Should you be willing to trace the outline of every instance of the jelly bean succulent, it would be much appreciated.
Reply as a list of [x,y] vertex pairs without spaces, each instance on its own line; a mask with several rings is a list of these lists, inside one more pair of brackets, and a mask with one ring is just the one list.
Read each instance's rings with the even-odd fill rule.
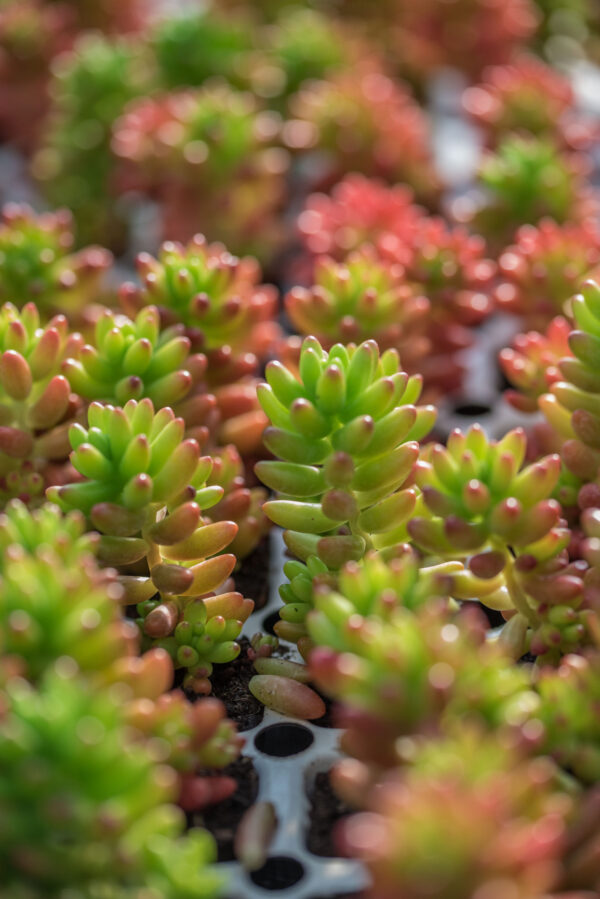
[[523,468],[527,438],[521,429],[513,430],[499,441],[490,441],[477,424],[465,434],[455,430],[449,437],[446,448],[436,445],[426,449],[417,469],[416,479],[432,517],[418,516],[407,525],[412,537],[426,552],[445,558],[468,558],[471,570],[485,577],[503,573],[505,584],[496,595],[481,597],[486,605],[511,614],[501,638],[517,657],[527,649],[545,661],[557,661],[565,653],[576,650],[590,641],[589,619],[595,615],[584,595],[583,584],[577,567],[569,564],[564,551],[569,544],[570,534],[561,517],[561,506],[551,497],[559,479],[561,458],[553,454]]
[[589,160],[581,154],[570,154],[559,150],[549,141],[509,135],[499,145],[496,152],[488,154],[480,167],[479,182],[487,199],[478,207],[469,202],[460,201],[455,204],[455,213],[459,219],[468,221],[475,230],[485,236],[493,246],[503,246],[512,241],[519,227],[526,224],[536,225],[547,216],[559,224],[581,222],[594,216],[597,201],[593,191],[585,185],[585,177],[589,171]]
[[427,119],[406,88],[370,65],[356,65],[353,69],[305,84],[290,102],[291,120],[285,124],[283,135],[289,147],[299,150],[317,150],[326,157],[322,178],[326,183],[354,171],[408,184],[420,200],[435,201],[439,185],[433,166],[429,146],[429,128]]
[[[430,311],[430,306],[425,296],[419,295],[407,281],[403,266],[396,262],[387,263],[379,257],[374,249],[368,246],[350,253],[344,263],[337,263],[331,257],[322,256],[315,261],[314,282],[311,288],[295,287],[285,297],[285,309],[294,327],[301,335],[314,335],[323,343],[330,346],[337,341],[353,342],[374,338],[382,350],[392,347],[399,350],[404,362],[407,355],[419,356],[418,343]],[[425,348],[421,337],[421,349]]]
[[150,77],[138,46],[130,40],[111,40],[93,32],[84,35],[78,40],[72,51],[60,57],[54,64],[51,88],[52,102],[42,144],[34,159],[33,171],[50,203],[67,206],[74,215],[78,243],[97,242],[118,249],[122,247],[125,229],[125,211],[116,201],[115,182],[115,163],[110,144],[113,123],[128,102],[149,85]]
[[575,324],[568,338],[569,354],[557,362],[561,378],[553,381],[549,393],[540,398],[540,406],[550,424],[562,439],[561,456],[564,465],[583,485],[578,498],[583,508],[591,503],[597,506],[598,484],[598,450],[600,446],[598,420],[600,409],[598,402],[599,385],[597,371],[598,349],[600,338],[600,288],[596,282],[589,281],[584,284],[581,292],[571,299],[570,307]]
[[[410,378],[401,370],[397,353],[391,349],[380,355],[374,340],[346,347],[338,343],[326,352],[315,338],[309,336],[302,345],[297,378],[280,363],[271,361],[266,368],[267,383],[259,387],[259,400],[271,422],[264,435],[264,444],[277,459],[259,462],[255,468],[260,480],[282,497],[265,503],[264,511],[273,522],[287,529],[284,536],[289,549],[303,562],[316,555],[327,568],[336,569],[349,559],[360,559],[367,549],[393,545],[406,537],[405,523],[415,507],[416,493],[410,486],[420,438],[428,432],[436,418],[433,407],[416,407],[422,382],[418,376]],[[289,608],[300,637],[309,604],[302,602]]]
[[448,7],[444,0],[427,0],[420,4],[393,3],[391,18],[386,17],[383,27],[387,33],[394,60],[409,77],[422,82],[434,72],[448,66],[462,71],[471,79],[480,78],[483,70],[490,65],[507,63],[535,31],[537,17],[534,5],[528,0],[457,0]]
[[517,335],[510,346],[502,350],[499,355],[499,362],[506,377],[515,389],[505,390],[504,397],[516,408],[525,412],[537,412],[539,398],[549,390],[554,382],[562,380],[562,376],[559,366],[560,359],[571,355],[568,342],[571,326],[565,318],[558,316],[552,320],[543,333],[533,331]]
[[[314,608],[306,621],[314,646],[309,657],[310,671],[317,685],[341,705],[340,722],[346,729],[342,741],[345,750],[367,764],[388,767],[399,763],[399,737],[437,731],[456,716],[474,719],[492,730],[502,726],[508,718],[524,716],[530,704],[527,670],[515,667],[500,646],[485,642],[486,620],[475,607],[460,608],[454,599],[470,599],[491,593],[494,586],[479,579],[454,562],[420,568],[416,556],[406,550],[387,561],[377,555],[368,556],[362,564],[350,563],[340,572],[336,590],[321,581],[315,585]],[[376,740],[372,740],[373,729],[379,734]]]
[[178,15],[161,18],[149,36],[161,84],[168,90],[183,87],[198,87],[211,78],[221,77],[237,88],[248,87],[250,55],[256,48],[256,28],[248,16],[237,14],[224,15],[220,9],[207,5],[206,7],[185,9]]
[[568,843],[568,829],[574,814],[574,800],[558,788],[554,767],[547,759],[523,760],[511,746],[471,728],[440,741],[432,741],[420,751],[414,764],[390,777],[378,792],[369,810],[346,820],[342,826],[341,841],[345,850],[364,859],[373,881],[366,894],[372,899],[391,899],[396,896],[418,899],[436,895],[440,899],[467,899],[500,895],[524,899],[545,895],[560,884],[561,865]]
[[159,95],[134,102],[115,125],[112,147],[122,163],[122,185],[149,191],[160,202],[164,234],[174,239],[188,240],[200,229],[227,243],[235,252],[251,252],[266,256],[274,250],[281,238],[281,227],[274,219],[284,198],[288,154],[278,142],[279,120],[273,113],[261,109],[255,97],[248,92],[236,91],[225,83],[212,83],[203,87]]
[[389,186],[383,182],[352,172],[334,186],[329,194],[319,193],[310,195],[298,220],[298,227],[306,249],[314,256],[327,255],[342,261],[348,253],[358,249],[365,243],[377,245],[384,234],[410,235],[423,215],[423,210],[415,204],[413,192],[405,184]]
[[585,277],[592,276],[600,264],[600,233],[593,219],[576,224],[570,223],[559,225],[551,220],[542,220],[538,226],[524,225],[517,233],[515,243],[504,250],[499,260],[500,282],[495,293],[496,300],[500,308],[520,316],[528,327],[544,329],[550,318],[557,314],[569,314],[569,300],[577,291]]
[[112,254],[100,247],[89,247],[73,253],[74,237],[72,215],[66,208],[55,212],[37,214],[27,205],[8,204],[3,208],[0,226],[0,297],[20,307],[33,300],[41,313],[46,316],[61,313],[68,314],[71,319],[80,318],[86,307],[98,299],[101,293],[103,275],[112,263]]
[[0,852],[4,888],[14,896],[56,899],[73,889],[85,896],[100,895],[139,899],[143,896],[176,899],[218,896],[222,879],[210,865],[216,858],[211,836],[196,829],[185,835],[183,813],[172,804],[178,790],[176,773],[159,762],[151,744],[140,744],[128,726],[118,694],[91,691],[76,676],[71,662],[64,660],[44,680],[36,692],[20,678],[11,678],[2,690],[2,713],[0,717],[0,756],[3,773],[0,796],[3,818]]
[[[211,521],[201,513],[222,499],[223,487],[205,485],[213,464],[210,457],[201,457],[197,441],[184,438],[185,423],[167,406],[155,413],[150,399],[138,401],[131,400],[122,408],[92,403],[88,411],[89,429],[77,424],[71,427],[69,436],[73,450],[70,463],[86,479],[50,489],[47,495],[64,509],[79,508],[101,534],[97,553],[102,562],[120,567],[126,603],[138,605],[138,623],[147,646],[156,645],[168,651],[177,667],[187,668],[185,685],[199,692],[210,692],[209,676],[214,662],[228,662],[241,651],[235,641],[254,604],[235,592],[212,595],[230,576],[236,561],[234,554],[222,552],[238,532],[235,522],[224,520]],[[131,573],[131,566],[143,562],[141,573]]]
[[207,360],[200,354],[190,354],[191,341],[183,333],[183,326],[176,325],[161,331],[159,310],[154,306],[145,306],[133,320],[106,309],[96,322],[91,345],[82,343],[65,362],[63,370],[74,391],[86,400],[100,400],[120,405],[131,399],[149,398],[157,408],[174,405],[185,398],[203,376]]
[[15,495],[33,501],[42,494],[45,485],[52,477],[51,464],[63,462],[68,454],[67,427],[76,404],[67,380],[60,372],[61,363],[70,346],[67,323],[64,316],[57,316],[45,327],[41,327],[38,311],[33,303],[26,304],[20,313],[10,302],[0,308],[0,491],[4,502]]
[[40,124],[48,108],[48,83],[50,78],[49,67],[55,55],[67,48],[73,39],[74,25],[73,17],[64,4],[47,3],[43,0],[3,0],[0,9],[0,128],[3,136],[26,152],[30,152],[39,135]]
[[523,55],[516,58],[508,65],[488,68],[484,71],[482,83],[467,89],[463,96],[463,105],[472,119],[483,128],[489,143],[494,146],[507,132],[517,132],[555,141],[580,150],[592,136],[586,122],[577,116],[575,109],[575,95],[569,79],[534,56]]

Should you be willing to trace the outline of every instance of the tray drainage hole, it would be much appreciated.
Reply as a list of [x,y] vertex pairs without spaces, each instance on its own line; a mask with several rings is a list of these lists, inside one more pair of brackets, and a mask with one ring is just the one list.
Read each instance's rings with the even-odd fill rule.
[[454,412],[455,414],[467,417],[475,417],[489,414],[491,411],[491,407],[484,403],[471,402],[473,403],[466,402],[457,404],[454,408]]
[[263,630],[272,635],[275,635],[274,626],[280,619],[279,611],[275,611],[266,616],[263,620],[262,625]]
[[292,857],[284,856],[275,856],[268,859],[265,865],[257,871],[252,872],[250,876],[253,883],[266,890],[273,891],[284,890],[298,883],[304,875],[304,869],[301,863]]
[[307,749],[313,742],[314,738],[312,732],[303,725],[292,723],[281,723],[268,726],[259,732],[255,738],[255,745],[262,753],[275,757],[288,757],[299,753]]

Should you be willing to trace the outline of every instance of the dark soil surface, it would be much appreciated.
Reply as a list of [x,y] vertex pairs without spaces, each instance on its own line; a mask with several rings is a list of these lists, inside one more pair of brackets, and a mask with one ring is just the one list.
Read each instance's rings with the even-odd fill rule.
[[236,589],[246,597],[254,600],[256,610],[263,608],[268,600],[269,588],[269,539],[267,535],[261,541],[256,548],[247,558],[242,561],[240,569],[234,575]]
[[329,772],[320,772],[316,777],[313,785],[309,793],[309,799],[311,804],[309,817],[310,821],[307,837],[307,847],[310,852],[321,857],[335,857],[339,855],[333,839],[333,833],[336,823],[354,810],[338,797],[334,792],[330,783]]
[[261,723],[264,713],[264,707],[258,700],[253,697],[248,688],[249,681],[256,673],[252,662],[247,655],[247,650],[250,644],[246,637],[239,640],[241,651],[237,659],[227,665],[216,665],[211,678],[213,689],[213,695],[224,703],[229,718],[236,722],[239,731],[248,730]]
[[234,860],[233,842],[236,831],[243,814],[256,800],[258,792],[258,776],[254,768],[252,760],[242,756],[219,773],[235,778],[239,786],[234,794],[228,799],[204,810],[201,814],[194,814],[188,817],[190,826],[201,826],[210,831],[216,840],[218,847],[218,862]]

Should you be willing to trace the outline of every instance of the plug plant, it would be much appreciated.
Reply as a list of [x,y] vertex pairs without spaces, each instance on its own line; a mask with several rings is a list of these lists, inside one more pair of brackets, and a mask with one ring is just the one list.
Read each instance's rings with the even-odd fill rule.
[[109,691],[93,692],[75,676],[71,665],[64,660],[55,671],[50,671],[36,692],[20,678],[11,678],[1,691],[3,713],[0,719],[0,758],[4,775],[0,789],[0,802],[7,815],[0,842],[0,856],[5,888],[17,896],[58,897],[72,890],[137,899],[142,895],[189,899],[193,896],[211,899],[221,894],[221,877],[211,865],[216,856],[211,836],[197,829],[184,835],[184,814],[172,804],[178,787],[175,771],[157,761],[150,744],[135,742],[126,721],[120,699]]
[[517,335],[510,346],[502,350],[499,355],[499,360],[503,373],[515,389],[505,391],[504,396],[515,408],[525,412],[535,412],[538,408],[538,401],[551,387],[554,382],[562,380],[562,376],[559,366],[561,359],[571,355],[568,339],[571,331],[571,326],[565,317],[559,316],[551,320],[544,333],[533,331]]
[[89,247],[73,253],[74,240],[72,215],[66,208],[54,212],[37,214],[26,204],[7,204],[2,210],[2,219],[0,223],[0,298],[21,307],[33,299],[43,317],[67,313],[72,321],[82,319],[88,306],[100,299],[105,271],[112,265],[112,254],[100,247]]
[[281,239],[281,230],[275,219],[285,195],[285,175],[288,165],[288,155],[278,140],[279,123],[277,117],[261,108],[252,93],[234,90],[225,83],[215,83],[203,87],[158,95],[133,103],[115,125],[112,148],[122,163],[121,186],[149,191],[161,205],[163,233],[176,240],[189,241],[198,230],[207,232],[239,253],[251,252],[269,258]]
[[594,215],[597,200],[594,193],[584,181],[589,173],[589,160],[582,154],[566,153],[558,149],[550,142],[539,139],[508,135],[499,145],[496,151],[487,155],[480,168],[479,183],[485,197],[479,205],[463,201],[457,202],[454,207],[456,217],[462,221],[467,221],[472,228],[486,237],[493,247],[502,247],[513,241],[518,228],[524,225],[538,225],[544,217],[552,219],[558,224],[583,222]]
[[151,76],[138,44],[134,39],[109,39],[91,31],[81,36],[70,52],[61,56],[53,65],[53,77],[50,87],[52,101],[44,132],[42,143],[33,160],[33,172],[50,204],[69,207],[74,217],[78,244],[95,242],[121,250],[126,232],[125,209],[116,200],[115,161],[111,148],[112,125],[128,102],[151,85]]
[[505,586],[495,597],[481,597],[487,605],[512,614],[501,638],[517,657],[528,649],[544,661],[557,661],[564,654],[586,645],[591,638],[589,620],[595,614],[584,595],[582,582],[576,568],[569,565],[564,551],[569,544],[570,534],[561,518],[561,507],[551,498],[561,472],[559,455],[548,456],[522,469],[526,447],[525,433],[517,428],[497,442],[489,441],[482,429],[475,424],[466,434],[454,430],[445,447],[432,446],[419,464],[415,480],[423,492],[423,499],[431,514],[414,518],[407,526],[415,542],[427,552],[443,558],[468,558],[472,570],[485,576],[504,574]]
[[508,890],[516,897],[546,895],[560,883],[570,824],[578,804],[559,788],[554,766],[546,759],[527,760],[506,743],[470,728],[441,740],[426,743],[414,763],[387,780],[377,794],[368,810],[343,822],[340,839],[345,850],[364,859],[373,882],[367,894],[374,899],[389,899],[393,896],[420,899],[434,895],[444,899],[485,896]]
[[364,243],[378,245],[381,238],[389,233],[408,236],[416,227],[424,212],[414,201],[413,192],[404,184],[388,186],[382,181],[356,173],[350,173],[337,183],[328,194],[316,193],[309,196],[298,219],[298,226],[305,248],[314,256],[328,255],[341,262],[350,253],[361,248]]
[[[187,668],[186,685],[200,692],[210,692],[209,676],[214,662],[230,661],[241,651],[235,641],[254,604],[233,591],[212,595],[230,576],[236,561],[234,554],[222,552],[237,533],[234,521],[208,521],[201,514],[221,499],[223,488],[205,485],[213,463],[210,457],[201,457],[197,441],[184,438],[185,423],[166,406],[155,413],[151,400],[130,401],[122,408],[92,403],[88,411],[88,429],[78,424],[71,426],[69,436],[73,450],[70,463],[85,479],[48,490],[48,496],[65,510],[79,508],[101,534],[98,553],[101,562],[121,568],[126,603],[138,605],[138,623],[148,645],[158,645],[168,651],[177,667]],[[131,573],[130,565],[142,563],[141,573]]]
[[68,454],[67,425],[77,404],[72,395],[68,381],[60,372],[61,363],[70,346],[67,321],[63,316],[56,316],[42,328],[36,305],[27,302],[20,313],[10,302],[0,308],[0,414],[3,422],[0,431],[0,495],[5,502],[15,495],[33,503],[42,497],[44,486],[52,480],[52,464],[64,462]]
[[[362,558],[367,549],[388,547],[402,541],[406,534],[405,523],[415,507],[416,497],[411,478],[418,451],[418,440],[427,434],[436,418],[433,407],[416,407],[422,380],[402,373],[397,353],[393,349],[380,355],[374,340],[346,347],[338,343],[326,352],[315,338],[307,337],[302,346],[297,378],[280,363],[269,363],[266,370],[267,383],[259,387],[259,399],[271,423],[264,433],[264,444],[277,459],[259,462],[255,469],[262,482],[281,496],[265,504],[264,511],[273,522],[285,528],[284,538],[290,551],[304,563],[316,555],[328,569],[338,569],[345,561]],[[293,626],[284,630],[296,639],[304,635],[304,619],[310,607],[310,598],[298,600],[284,594],[283,619]]]
[[370,176],[381,177],[391,182],[403,182],[410,186],[419,200],[435,203],[439,187],[429,149],[429,124],[423,112],[404,86],[393,81],[371,63],[366,63],[327,78],[306,83],[290,101],[291,120],[286,123],[282,134],[290,149],[300,151],[317,150],[326,157],[321,183],[331,184],[350,172],[358,171]]
[[507,65],[490,67],[484,70],[481,84],[467,88],[463,96],[463,105],[467,113],[483,130],[489,145],[494,146],[509,132],[532,135],[540,139],[549,140],[573,149],[583,149],[594,137],[589,123],[577,112],[573,88],[568,78],[535,56],[519,55]]
[[522,318],[526,327],[542,330],[546,327],[551,317],[557,314],[569,314],[569,302],[587,276],[591,277],[600,264],[600,234],[593,219],[577,224],[567,223],[562,226],[551,220],[542,220],[538,226],[524,225],[517,233],[515,243],[505,249],[500,257],[498,265],[500,280],[495,292],[495,297],[499,307]]
[[[473,607],[460,610],[456,601],[488,596],[500,583],[497,577],[487,584],[455,562],[422,567],[413,553],[405,551],[387,560],[376,554],[367,556],[362,564],[348,563],[341,571],[335,588],[321,582],[315,587],[314,608],[306,621],[314,646],[309,657],[310,673],[321,690],[341,704],[340,724],[346,728],[341,741],[346,752],[373,768],[390,767],[399,764],[400,737],[437,732],[457,717],[471,719],[492,731],[502,726],[507,717],[523,715],[528,705],[528,676],[525,669],[516,668],[500,646],[485,642],[486,623],[481,613]],[[354,794],[352,779],[346,784],[342,777],[339,788]]]

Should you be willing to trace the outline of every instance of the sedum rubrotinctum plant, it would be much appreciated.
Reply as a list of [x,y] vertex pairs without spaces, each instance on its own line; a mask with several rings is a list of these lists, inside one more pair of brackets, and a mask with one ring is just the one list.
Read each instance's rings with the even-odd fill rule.
[[4,772],[0,786],[0,863],[3,873],[3,891],[18,899],[59,899],[67,894],[89,897],[105,896],[117,899],[211,899],[221,893],[221,877],[210,865],[217,857],[211,836],[197,829],[184,834],[185,816],[173,803],[177,794],[177,777],[174,769],[162,764],[155,743],[140,743],[129,725],[119,690],[93,691],[78,676],[73,661],[63,658],[48,672],[37,690],[20,677],[11,677],[0,689],[0,763]]
[[77,405],[77,398],[73,395],[68,381],[61,372],[61,363],[72,345],[65,316],[56,316],[42,328],[36,305],[28,302],[20,312],[9,302],[0,307],[0,499],[3,503],[15,495],[31,502],[42,497],[44,487],[53,481],[53,467],[65,461],[68,454],[67,425]]
[[72,214],[66,209],[37,214],[29,206],[22,204],[7,204],[2,210],[2,219],[0,223],[0,298],[21,307],[31,300],[35,302],[40,313],[47,318],[55,314],[68,314],[72,323],[84,313],[85,308],[100,298],[103,275],[112,263],[112,256],[106,249],[92,246],[73,252],[74,239]]
[[465,434],[453,431],[444,447],[437,445],[426,447],[417,468],[416,478],[429,514],[415,517],[407,526],[416,544],[433,557],[465,559],[474,573],[485,578],[503,574],[504,584],[497,593],[481,598],[485,604],[505,613],[509,619],[500,638],[517,657],[528,650],[543,661],[556,662],[563,654],[580,649],[591,641],[590,621],[598,615],[598,603],[584,590],[578,567],[569,563],[566,551],[571,535],[561,517],[561,507],[552,497],[560,475],[560,457],[553,454],[523,468],[527,439],[521,429],[513,430],[499,441],[489,441],[481,427],[475,425]]
[[286,565],[291,581],[281,589],[285,603],[278,635],[296,640],[306,635],[304,620],[311,606],[311,582],[313,574],[339,569],[345,561],[362,558],[368,549],[382,549],[406,539],[405,524],[418,502],[416,491],[411,488],[413,470],[418,454],[418,440],[427,434],[436,418],[433,407],[416,407],[421,389],[421,377],[410,377],[401,371],[397,351],[389,350],[381,355],[374,340],[347,347],[337,343],[326,352],[316,338],[308,337],[301,347],[297,378],[279,362],[268,363],[266,373],[267,383],[259,386],[259,399],[271,423],[264,433],[264,445],[277,459],[258,462],[256,471],[260,479],[281,497],[266,503],[264,509],[270,520],[286,529],[284,538],[290,551],[309,567],[293,561]]
[[98,552],[101,562],[119,567],[127,604],[137,604],[140,627],[146,644],[166,648],[177,666],[187,669],[185,685],[199,692],[210,692],[209,676],[214,662],[228,662],[237,656],[240,647],[235,641],[254,603],[232,590],[213,596],[231,574],[237,559],[230,553],[223,553],[238,531],[234,521],[211,521],[203,513],[223,497],[223,488],[205,485],[213,464],[210,457],[202,457],[196,440],[184,437],[185,423],[167,406],[156,412],[149,398],[141,401],[130,400],[123,408],[92,403],[88,411],[88,428],[76,423],[70,428],[71,464],[85,479],[49,490],[47,495],[64,509],[80,509],[101,535]]

